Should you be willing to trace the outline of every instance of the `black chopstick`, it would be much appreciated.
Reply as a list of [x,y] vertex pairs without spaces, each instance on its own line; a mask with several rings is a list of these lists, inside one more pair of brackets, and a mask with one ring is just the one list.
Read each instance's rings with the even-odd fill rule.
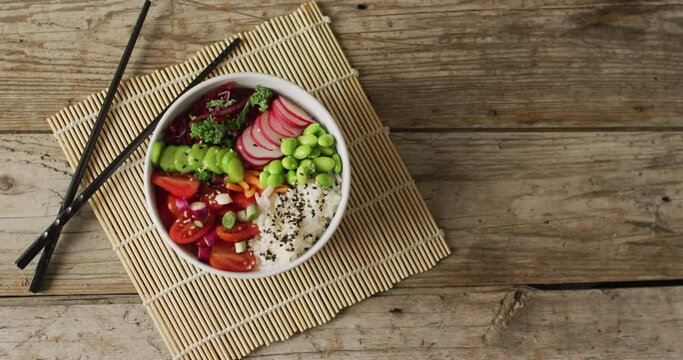
[[152,133],[167,110],[180,96],[199,83],[223,61],[240,43],[240,39],[236,38],[175,98],[124,150],[82,191],[68,207],[61,211],[53,223],[36,239],[32,245],[42,249],[62,228],[86,202],[108,179],[123,163],[145,140]]
[[[117,91],[133,50],[142,28],[151,4],[151,0],[146,0],[140,12],[126,47],[118,65],[103,102],[87,143],[72,178],[60,208],[60,212],[69,206],[72,202],[77,193],[89,160]],[[59,239],[61,231],[57,231],[47,243],[38,263],[32,280],[28,288],[30,292],[37,292],[44,276]],[[36,255],[40,249],[32,246],[18,259],[17,265],[22,268],[26,266]]]
[[[82,154],[61,205],[60,212],[70,205],[77,192],[96,142],[110,108],[133,49],[141,30],[152,1],[146,0],[143,6],[112,80],[107,91],[105,99],[101,107],[87,143]],[[24,252],[16,261],[17,266],[23,269],[40,251],[42,248],[31,245]],[[52,242],[46,245],[46,249],[41,258],[38,267],[46,266],[57,242]],[[55,234],[58,238],[59,233]]]

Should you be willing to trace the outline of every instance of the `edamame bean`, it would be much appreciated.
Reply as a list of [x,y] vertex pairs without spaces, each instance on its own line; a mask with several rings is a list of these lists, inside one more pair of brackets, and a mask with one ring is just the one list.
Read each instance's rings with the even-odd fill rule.
[[307,145],[311,147],[316,146],[318,141],[318,138],[314,135],[302,135],[297,138],[299,144],[303,145]]
[[309,156],[311,159],[319,157],[321,153],[321,149],[320,148],[316,146],[317,147],[312,148],[311,154]]
[[335,140],[334,136],[333,136],[329,134],[324,134],[318,138],[318,144],[319,146],[324,148],[328,148],[334,144]]
[[299,145],[296,149],[293,154],[294,158],[301,160],[307,158],[310,154],[312,150],[310,146],[306,145]]
[[308,180],[308,174],[306,170],[303,167],[299,166],[296,171],[296,175],[295,173],[297,183],[300,184],[306,184],[306,183]]
[[260,184],[264,187],[269,186],[267,185],[270,177],[270,173],[264,169],[259,176],[259,180]]
[[[188,155],[188,163],[190,167],[193,171],[196,171],[203,167],[203,159],[209,147],[203,144],[195,143],[191,148]],[[222,171],[225,172],[225,170]]]
[[327,172],[333,170],[336,164],[334,160],[332,158],[328,157],[319,157],[314,159],[313,158],[313,162],[317,171],[326,173]]
[[336,173],[341,173],[342,169],[342,163],[339,154],[334,154],[332,157],[335,162],[334,171]]
[[228,156],[230,156],[229,153],[234,150],[227,148],[222,148],[216,155],[214,159],[215,165],[223,172],[221,173],[225,173],[221,166],[223,157]]
[[293,170],[297,168],[298,164],[298,162],[295,158],[291,156],[288,156],[282,159],[282,165],[285,169],[289,170]]
[[177,147],[174,156],[174,164],[175,170],[181,173],[188,173],[192,171],[188,164],[188,153],[191,148],[187,145],[181,145]]
[[153,166],[158,167],[159,167],[159,163],[165,144],[162,140],[157,140],[159,141],[155,142],[152,148],[151,161]]
[[313,123],[309,125],[308,125],[304,131],[303,132],[304,135],[316,135],[321,128],[321,127],[319,123]]
[[168,172],[175,171],[175,152],[178,146],[173,145],[169,145],[164,148],[160,160],[160,166],[162,170]]
[[284,170],[283,165],[281,160],[277,159],[272,161],[271,161],[267,167],[269,172],[272,174],[278,174],[283,172]]
[[331,176],[326,173],[320,173],[316,175],[315,180],[316,184],[317,184],[323,187],[331,187],[333,183],[333,180]]
[[220,174],[223,172],[221,168],[218,167],[215,161],[216,160],[216,156],[221,150],[221,148],[216,146],[211,146],[207,151],[204,157],[203,162],[203,167],[207,168],[215,174]]
[[225,153],[222,157],[220,161],[220,166],[224,173],[229,174],[229,164],[231,160],[235,157],[239,157],[238,156],[234,150],[230,149],[229,150],[229,151]]
[[299,168],[302,168],[305,173],[308,174],[312,174],[314,173],[316,169],[315,165],[313,161],[309,159],[305,159],[304,161],[303,159],[299,165]]
[[284,155],[289,156],[293,155],[298,146],[298,142],[296,138],[287,138],[282,140],[280,148],[281,150]]
[[288,184],[293,186],[296,185],[297,180],[296,173],[294,170],[289,170],[286,174],[286,181]]
[[229,160],[228,165],[228,181],[233,183],[237,183],[243,181],[245,177],[245,170],[244,165],[241,160],[239,156],[234,156]]
[[325,156],[331,156],[335,153],[333,148],[328,147],[326,148],[321,148],[321,154]]
[[284,174],[280,173],[276,174],[271,174],[268,179],[267,182],[267,186],[276,187],[277,187],[283,184],[285,180]]

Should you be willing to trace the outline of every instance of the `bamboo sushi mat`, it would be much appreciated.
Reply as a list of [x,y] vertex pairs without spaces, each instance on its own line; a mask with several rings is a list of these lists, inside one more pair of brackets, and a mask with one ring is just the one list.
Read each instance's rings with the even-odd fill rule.
[[[90,201],[91,205],[160,333],[174,358],[213,359],[240,358],[257,348],[329,321],[342,309],[390,287],[410,275],[427,270],[450,253],[448,246],[360,84],[357,73],[350,65],[334,36],[327,19],[315,3],[306,3],[289,15],[271,19],[250,32],[237,34],[244,41],[213,75],[241,71],[265,72],[288,79],[307,89],[326,106],[338,122],[349,147],[352,172],[352,185],[348,210],[334,236],[320,252],[299,267],[281,274],[258,280],[237,280],[211,275],[182,260],[163,242],[146,211],[143,190],[143,161],[146,144],[133,155]],[[231,41],[233,37],[202,50],[185,62],[122,83],[90,162],[85,181],[90,181]],[[48,121],[71,165],[75,168],[105,95],[104,91],[92,95],[82,102],[62,110]]]

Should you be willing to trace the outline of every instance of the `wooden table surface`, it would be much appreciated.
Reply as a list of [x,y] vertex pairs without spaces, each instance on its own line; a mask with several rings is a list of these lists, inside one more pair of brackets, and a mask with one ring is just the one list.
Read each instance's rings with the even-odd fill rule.
[[[681,359],[683,353],[683,226],[683,1],[592,1],[588,0],[382,1],[326,1],[321,4],[363,84],[440,226],[444,228],[454,253],[430,271],[405,280],[395,288],[347,309],[330,323],[253,352],[254,359],[453,359],[508,358],[559,359],[576,358]],[[86,209],[68,226],[53,259],[45,292],[34,296],[25,291],[34,265],[21,272],[13,264],[16,255],[53,219],[72,172],[44,120],[52,113],[108,86],[140,5],[140,0],[5,1],[0,2],[0,311],[0,359],[157,359],[169,355],[91,210]],[[172,0],[154,2],[125,76],[131,77],[182,61],[202,47],[235,32],[251,29],[264,19],[296,9],[298,1],[244,1]]]

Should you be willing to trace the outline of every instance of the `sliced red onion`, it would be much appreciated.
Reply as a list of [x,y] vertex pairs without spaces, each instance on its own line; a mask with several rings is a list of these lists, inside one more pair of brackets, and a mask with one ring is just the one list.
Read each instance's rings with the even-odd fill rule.
[[186,199],[180,198],[176,198],[175,203],[176,201],[176,207],[182,212],[184,212],[190,210],[190,206]]
[[205,244],[209,247],[212,247],[216,242],[219,239],[215,228],[208,233],[204,236],[204,240]]
[[225,193],[221,193],[217,195],[216,194],[215,199],[216,203],[220,205],[226,205],[231,203],[233,201],[232,200],[229,194]]
[[209,247],[203,246],[199,246],[198,249],[197,257],[200,261],[204,262],[208,262],[211,254],[211,250]]
[[205,203],[201,202],[194,202],[190,204],[190,208],[191,214],[193,219],[203,221],[206,217],[208,214],[208,209]]

